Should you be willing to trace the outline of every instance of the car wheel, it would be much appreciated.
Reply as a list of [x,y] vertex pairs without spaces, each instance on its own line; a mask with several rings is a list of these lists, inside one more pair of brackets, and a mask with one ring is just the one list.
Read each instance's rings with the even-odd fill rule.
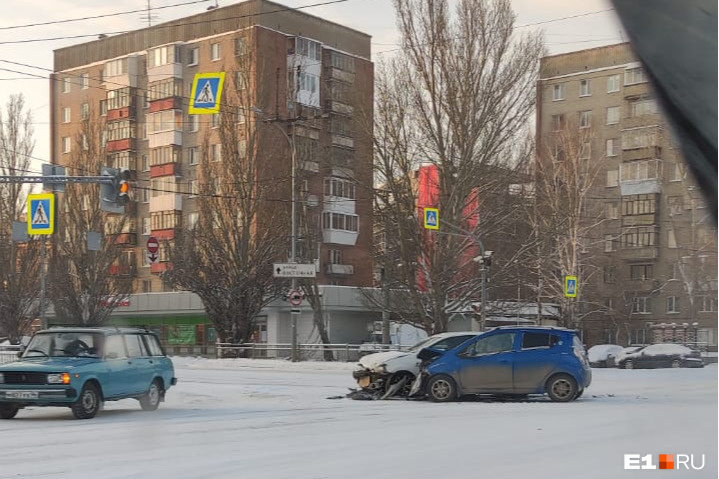
[[567,402],[576,398],[578,393],[577,384],[573,377],[567,374],[557,374],[549,379],[546,386],[546,390],[551,400],[557,402]]
[[83,388],[78,399],[71,407],[74,416],[78,419],[90,419],[94,417],[100,408],[101,402],[101,396],[97,387],[92,383],[86,383]]
[[454,380],[449,376],[443,374],[432,377],[429,381],[427,387],[427,394],[429,395],[430,399],[436,402],[446,402],[453,401],[457,395],[457,389]]
[[627,360],[624,364],[624,369],[634,369],[634,364],[632,360]]
[[404,385],[400,389],[395,392],[394,396],[399,397],[406,397],[408,396],[415,378],[410,372],[404,371],[393,373],[385,383],[385,394],[389,392],[392,387],[404,379]]
[[20,408],[11,403],[6,403],[4,404],[0,404],[0,418],[5,419],[11,419],[15,417],[19,409]]
[[679,368],[681,365],[679,360],[676,359],[672,361],[671,366],[673,368]]
[[153,411],[158,409],[161,399],[162,393],[162,389],[159,380],[155,379],[151,384],[149,388],[148,392],[139,399],[141,407],[144,411]]
[[584,389],[585,388],[581,388],[577,393],[574,398],[575,400],[579,398],[583,395]]

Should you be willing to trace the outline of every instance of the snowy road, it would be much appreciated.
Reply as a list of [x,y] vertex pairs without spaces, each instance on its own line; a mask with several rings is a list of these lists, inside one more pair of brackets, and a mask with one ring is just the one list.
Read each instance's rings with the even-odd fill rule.
[[350,374],[353,364],[292,363],[264,361],[213,361],[178,358],[175,362],[179,381],[157,413],[142,412],[134,399],[109,404],[93,421],[74,421],[69,409],[39,408],[21,410],[16,419],[0,422],[0,478],[245,478],[300,479],[435,478],[576,477],[589,478],[646,477],[650,472],[623,470],[624,453],[693,454],[696,459],[707,458],[704,470],[667,473],[675,477],[717,477],[717,366],[696,370],[594,370],[594,382],[582,399],[570,404],[554,404],[544,400],[510,403],[473,401],[445,404],[410,401],[357,401],[327,398],[345,394],[354,384]]

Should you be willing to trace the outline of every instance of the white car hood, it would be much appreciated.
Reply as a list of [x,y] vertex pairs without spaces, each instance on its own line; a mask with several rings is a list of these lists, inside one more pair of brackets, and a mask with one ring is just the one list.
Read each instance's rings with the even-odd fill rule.
[[384,352],[369,354],[360,358],[359,365],[369,370],[375,370],[379,367],[391,360],[401,357],[407,356],[408,353],[400,351],[388,351]]

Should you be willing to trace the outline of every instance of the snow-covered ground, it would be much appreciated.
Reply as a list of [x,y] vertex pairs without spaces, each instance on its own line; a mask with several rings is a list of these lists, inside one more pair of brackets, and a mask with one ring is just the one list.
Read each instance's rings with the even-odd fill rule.
[[[167,400],[157,412],[142,412],[134,399],[111,403],[93,420],[74,420],[69,409],[37,408],[22,410],[14,420],[0,421],[0,478],[145,478],[360,479],[466,478],[625,478],[662,474],[691,478],[717,477],[717,366],[697,369],[634,370],[594,369],[594,383],[576,403],[556,404],[540,398],[529,402],[464,401],[442,405],[421,401],[358,401],[328,398],[344,395],[354,384],[351,374],[353,363],[296,363],[266,360],[211,360],[174,358],[179,384],[168,392]],[[655,463],[659,454],[705,454],[704,470],[667,473],[623,470],[626,453],[653,454]]]

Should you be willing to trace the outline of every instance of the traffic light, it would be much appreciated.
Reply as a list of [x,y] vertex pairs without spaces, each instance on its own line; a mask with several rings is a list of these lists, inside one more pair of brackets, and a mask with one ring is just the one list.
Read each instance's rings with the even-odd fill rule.
[[125,206],[129,200],[128,194],[130,189],[129,178],[129,171],[125,169],[120,170],[115,168],[101,167],[101,176],[107,176],[112,177],[113,182],[103,183],[100,184],[100,204],[101,210],[111,213],[123,214],[125,210]]

